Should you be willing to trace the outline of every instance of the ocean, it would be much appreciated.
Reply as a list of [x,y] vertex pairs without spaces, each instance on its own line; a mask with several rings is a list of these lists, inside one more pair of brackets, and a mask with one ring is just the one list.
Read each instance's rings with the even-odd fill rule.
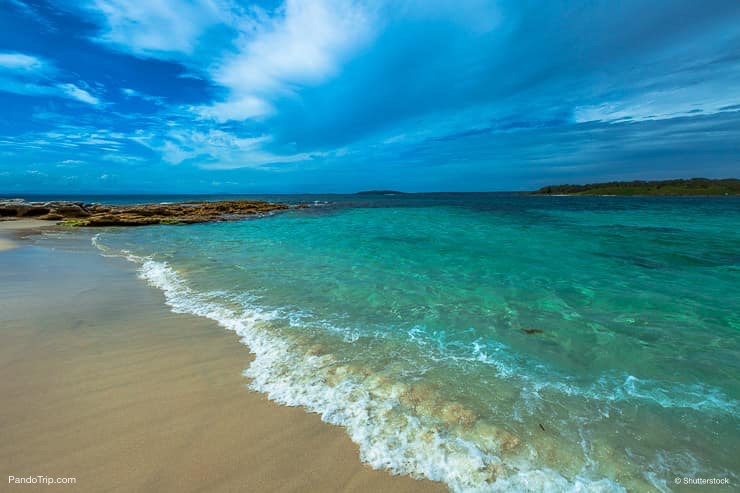
[[[103,255],[123,256],[136,264],[141,278],[163,291],[171,310],[209,317],[236,334],[256,358],[245,370],[251,388],[282,404],[302,407],[343,428],[359,447],[361,459],[373,467],[444,482],[454,491],[691,491],[682,478],[724,478],[736,486],[740,481],[740,229],[740,199],[732,197],[552,197],[499,194],[406,194],[402,195],[250,196],[312,206],[257,219],[195,225],[95,230],[93,241]],[[110,197],[106,202],[175,201],[184,197]]]

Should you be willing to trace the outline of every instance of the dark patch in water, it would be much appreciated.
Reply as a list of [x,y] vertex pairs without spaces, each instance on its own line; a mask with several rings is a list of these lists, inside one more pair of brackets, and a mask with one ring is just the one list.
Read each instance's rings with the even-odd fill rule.
[[645,226],[625,225],[619,224],[615,224],[613,227],[617,229],[625,230],[629,230],[643,232],[668,233],[683,233],[686,232],[682,229],[674,227]]
[[599,252],[595,254],[602,257],[617,259],[643,268],[650,269],[660,269],[668,267],[665,263],[655,261],[651,259],[639,256],[607,254]]
[[538,329],[534,328],[532,329],[521,329],[522,332],[529,335],[538,334],[544,333],[545,332],[541,329]]
[[732,266],[740,263],[740,256],[732,253],[714,252],[705,254],[703,257],[699,256],[675,253],[669,255],[669,258],[676,264],[681,266],[714,267]]
[[419,244],[428,242],[428,239],[423,237],[403,236],[378,236],[374,239],[386,242],[394,242],[412,244]]

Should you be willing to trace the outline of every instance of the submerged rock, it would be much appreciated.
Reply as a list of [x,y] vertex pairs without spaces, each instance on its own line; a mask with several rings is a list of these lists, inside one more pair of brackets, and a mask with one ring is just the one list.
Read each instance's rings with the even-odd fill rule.
[[530,328],[528,329],[524,328],[526,329],[521,329],[522,332],[529,335],[537,334],[541,334],[544,333],[544,330],[535,328]]
[[95,204],[85,204],[81,202],[28,202],[22,199],[0,200],[0,217],[34,217],[42,220],[57,221],[73,226],[138,226],[158,224],[184,224],[236,220],[252,215],[261,214],[291,208],[285,204],[246,200],[235,200],[215,202],[192,202],[164,204],[111,205]]

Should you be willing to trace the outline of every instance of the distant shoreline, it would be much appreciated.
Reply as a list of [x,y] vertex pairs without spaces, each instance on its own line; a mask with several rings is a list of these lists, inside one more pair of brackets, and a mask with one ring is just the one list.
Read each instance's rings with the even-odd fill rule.
[[[487,194],[519,196],[599,196],[606,197],[629,196],[706,197],[729,196],[740,196],[740,178],[715,179],[693,178],[689,179],[621,181],[583,184],[568,184],[548,185],[536,190],[510,190],[446,191],[442,190],[413,192],[389,189],[365,190],[352,192],[268,193],[123,193],[114,194],[83,192],[76,193],[32,192],[0,192],[0,209],[6,202],[21,201],[29,203],[66,202],[76,204],[83,200],[84,205],[111,206],[117,205],[162,206],[172,207],[195,202],[213,204],[220,202],[226,203],[253,202],[252,208],[257,208],[257,204],[265,204],[267,208],[274,207],[280,208],[290,204],[303,204],[308,197],[352,197],[375,196],[400,197],[426,195],[448,195]],[[304,199],[298,202],[277,203],[297,196]],[[134,202],[122,202],[123,197],[141,199]],[[172,199],[165,202],[158,200],[163,198]]]
[[721,179],[691,178],[693,179],[681,179],[654,181],[623,181],[587,184],[583,185],[572,185],[568,184],[547,186],[530,193],[530,195],[569,196],[735,196],[740,195],[740,179],[729,178]]

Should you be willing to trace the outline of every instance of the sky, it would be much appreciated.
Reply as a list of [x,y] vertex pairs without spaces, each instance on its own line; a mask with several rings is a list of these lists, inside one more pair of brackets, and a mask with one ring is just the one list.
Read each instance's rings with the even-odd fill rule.
[[338,193],[372,189],[415,191],[489,191],[528,190],[551,184],[621,180],[740,176],[740,3],[736,0],[584,0],[580,1],[484,0],[299,0],[251,2],[232,0],[0,0],[0,194],[27,193]]

